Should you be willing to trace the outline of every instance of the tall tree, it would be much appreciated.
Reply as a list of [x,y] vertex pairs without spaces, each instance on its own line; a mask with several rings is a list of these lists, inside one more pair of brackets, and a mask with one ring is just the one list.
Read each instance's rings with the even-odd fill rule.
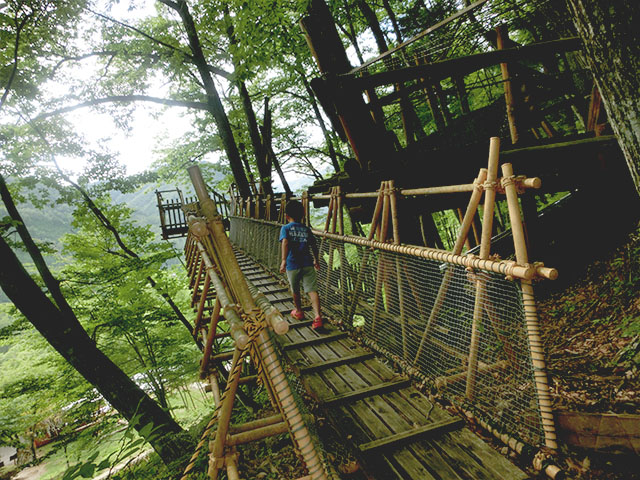
[[612,127],[616,135],[639,195],[640,193],[640,78],[637,74],[640,70],[640,37],[638,26],[640,19],[640,3],[617,0],[567,0],[574,24],[583,42],[584,59],[592,73],[600,93]]
[[240,193],[244,196],[250,196],[250,190],[238,148],[227,116],[221,101],[206,60],[195,23],[187,4],[184,0],[173,1],[169,0],[158,0],[163,4],[178,13],[187,34],[188,43],[207,98],[207,104],[218,128],[218,132],[223,144]]
[[[12,302],[54,348],[61,355],[90,383],[96,387],[106,400],[128,420],[133,423],[135,428],[150,442],[154,449],[167,464],[183,457],[185,450],[190,448],[192,443],[182,428],[95,345],[82,326],[73,312],[60,309],[50,300],[24,268],[4,238],[0,235],[0,257],[3,267],[0,271],[0,286]],[[155,432],[151,435],[152,427]]]

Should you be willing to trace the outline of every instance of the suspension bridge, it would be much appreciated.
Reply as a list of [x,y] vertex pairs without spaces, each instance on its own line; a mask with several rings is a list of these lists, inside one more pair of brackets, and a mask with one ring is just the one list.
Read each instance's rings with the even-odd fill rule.
[[[172,230],[172,223],[188,225],[185,252],[196,319],[193,332],[203,343],[201,377],[210,383],[216,409],[183,478],[192,473],[196,460],[208,446],[210,479],[225,469],[229,479],[239,478],[238,447],[245,443],[288,432],[308,471],[307,479],[340,478],[326,451],[309,412],[318,411],[329,420],[370,478],[427,479],[527,478],[526,474],[466,428],[469,421],[482,427],[554,479],[563,475],[550,456],[557,446],[531,281],[557,278],[557,270],[528,260],[518,196],[540,186],[540,179],[514,176],[510,163],[502,165],[502,177],[498,177],[499,138],[491,138],[488,164],[470,184],[407,190],[395,188],[392,181],[384,181],[376,192],[351,194],[334,187],[328,194],[300,196],[308,220],[313,201],[329,201],[324,230],[313,230],[320,245],[319,291],[329,323],[325,332],[312,331],[309,320],[295,321],[287,315],[293,306],[288,287],[279,273],[280,257],[278,235],[288,198],[257,197],[231,200],[228,232],[196,166],[189,169],[198,200],[180,203],[183,218],[170,220],[159,201],[166,231]],[[469,202],[452,251],[401,244],[397,210],[417,196],[451,194],[468,196]],[[231,415],[240,384],[256,381],[266,390],[277,415],[241,425],[231,425]],[[489,255],[495,202],[498,195],[507,197],[516,259],[506,260]],[[343,211],[354,197],[371,199],[372,220],[368,236],[345,235]],[[482,229],[478,232],[479,254],[463,253],[473,231],[473,221],[484,198]],[[428,392],[436,392],[453,407],[444,409]],[[246,374],[250,362],[257,374]],[[234,348],[219,351],[222,344]]]

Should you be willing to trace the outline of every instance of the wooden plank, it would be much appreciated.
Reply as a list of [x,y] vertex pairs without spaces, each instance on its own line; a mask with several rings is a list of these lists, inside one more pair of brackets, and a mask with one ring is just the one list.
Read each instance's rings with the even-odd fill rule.
[[271,290],[270,291],[266,290],[262,290],[262,288],[260,288],[263,294],[268,295],[266,294],[271,294],[280,293],[289,292],[289,288],[281,287],[280,288]]
[[337,340],[346,337],[348,334],[345,332],[339,332],[329,333],[331,334],[316,337],[299,341],[299,342],[284,344],[281,347],[284,351],[301,348],[314,345],[325,343]]
[[[408,449],[401,449],[383,456],[379,455],[367,456],[367,463],[373,461],[384,466],[389,471],[375,472],[377,478],[390,478],[407,479],[405,478],[432,480],[437,479],[441,479],[441,477],[432,475],[418,460]],[[352,412],[358,423],[365,431],[369,433],[371,439],[379,438],[387,436],[394,432],[381,420],[380,415],[376,414],[365,401],[358,401],[348,406],[348,411]]]
[[555,414],[560,438],[571,445],[598,451],[606,452],[631,453],[640,456],[640,415],[591,413],[581,412],[557,411]]
[[364,453],[370,453],[375,450],[382,448],[392,448],[401,443],[407,443],[415,440],[419,437],[428,435],[433,436],[437,435],[441,433],[459,429],[463,427],[465,423],[461,418],[452,418],[420,427],[415,428],[407,431],[398,433],[366,443],[358,445],[359,450]]
[[[279,310],[281,314],[286,315],[290,314],[291,310],[292,309],[281,309],[283,310]],[[310,306],[306,306],[302,307],[302,309],[303,312],[307,312],[312,310],[312,307]]]
[[294,320],[289,322],[289,324],[290,328],[297,329],[305,327],[309,327],[313,324],[314,320],[300,320],[296,321]]
[[351,366],[358,374],[372,383],[383,382],[389,381],[398,375],[386,365],[381,362],[380,360],[373,358],[362,363]]
[[361,353],[325,361],[305,366],[300,368],[300,374],[303,375],[322,370],[333,368],[335,367],[352,363],[360,362],[373,357],[375,353],[369,352]]
[[[271,279],[275,278],[272,275],[268,274],[267,274],[260,277],[253,277],[252,276],[251,281],[255,283],[257,281]],[[260,272],[253,272],[255,273],[250,273],[246,276],[250,275],[254,275],[257,273],[262,273]]]
[[322,399],[320,403],[327,407],[342,403],[355,401],[363,398],[372,396],[406,387],[410,384],[410,380],[406,379],[391,381],[353,391],[348,393],[335,395],[335,396]]
[[523,480],[530,477],[514,465],[506,458],[496,451],[467,429],[461,430],[445,434],[437,441],[431,441],[427,442],[440,450],[442,454],[451,458],[451,464],[456,465],[458,471],[464,472],[472,478],[482,478],[499,480],[506,478],[517,480]]
[[268,298],[268,299],[272,304],[277,303],[282,303],[291,302],[289,303],[293,304],[291,297],[283,297],[281,298],[272,299]]
[[354,88],[363,91],[379,86],[388,85],[400,82],[406,82],[420,78],[425,78],[432,82],[438,81],[449,77],[466,75],[478,70],[502,63],[517,61],[539,59],[554,53],[577,50],[581,48],[581,40],[577,37],[565,38],[531,44],[518,47],[473,54],[468,56],[444,60],[436,62],[386,71],[353,79]]

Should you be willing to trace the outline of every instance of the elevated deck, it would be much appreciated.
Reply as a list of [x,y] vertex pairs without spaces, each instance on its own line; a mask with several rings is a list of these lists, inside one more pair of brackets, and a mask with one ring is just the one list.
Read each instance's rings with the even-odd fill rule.
[[[453,480],[506,479],[514,480],[530,478],[523,472],[466,428],[464,420],[447,412],[431,401],[411,384],[410,380],[394,372],[383,359],[361,346],[345,332],[329,325],[323,333],[312,331],[309,318],[298,322],[290,319],[290,331],[278,339],[284,359],[299,376],[307,392],[319,405],[346,443],[350,443],[368,475],[377,479]],[[264,293],[274,306],[286,315],[293,307],[286,283],[266,270],[245,254],[236,250],[237,259],[246,277]]]

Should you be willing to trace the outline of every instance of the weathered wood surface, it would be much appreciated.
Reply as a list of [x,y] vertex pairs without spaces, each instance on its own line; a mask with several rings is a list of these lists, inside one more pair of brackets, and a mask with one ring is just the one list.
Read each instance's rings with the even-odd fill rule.
[[559,437],[567,443],[581,448],[612,453],[631,453],[640,456],[640,415],[595,413],[558,411],[555,414],[559,432]]
[[[322,333],[311,330],[309,318],[299,322],[289,317],[291,327],[288,333],[278,338],[285,360],[299,376],[309,395],[320,404],[328,418],[354,449],[370,478],[383,479],[429,480],[524,479],[529,477],[470,431],[463,427],[464,422],[432,403],[403,376],[395,372],[383,361],[349,337],[330,325]],[[288,292],[274,290],[277,282],[285,286],[284,277],[277,280],[263,271],[265,287],[252,280],[286,317],[294,307]],[[256,275],[256,264],[247,261],[248,257],[238,253],[243,271],[250,272],[248,276]]]

